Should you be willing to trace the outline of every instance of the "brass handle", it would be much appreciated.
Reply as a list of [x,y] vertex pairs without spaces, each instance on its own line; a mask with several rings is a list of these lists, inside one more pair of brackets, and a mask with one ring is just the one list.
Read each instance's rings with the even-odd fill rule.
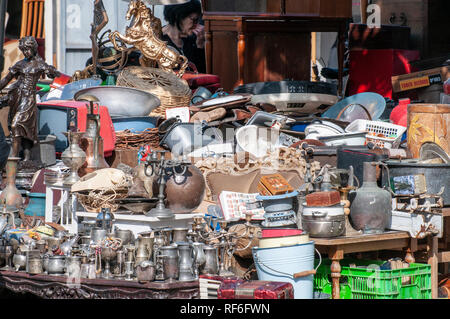
[[295,278],[299,278],[304,277],[311,275],[315,275],[316,274],[316,270],[312,269],[314,270],[309,270],[300,272],[293,274],[294,279]]

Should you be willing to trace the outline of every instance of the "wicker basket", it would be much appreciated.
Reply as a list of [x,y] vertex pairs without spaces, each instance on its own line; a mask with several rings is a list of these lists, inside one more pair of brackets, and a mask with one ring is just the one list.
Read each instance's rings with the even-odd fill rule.
[[159,147],[159,133],[158,128],[148,128],[143,131],[138,133],[133,133],[128,130],[118,131],[116,133],[116,140],[115,147],[118,149],[138,149],[144,145],[149,145],[154,148]]
[[123,69],[119,75],[116,82],[117,86],[125,86],[140,89],[156,95],[161,100],[161,105],[150,113],[150,116],[165,116],[165,111],[167,108],[189,106],[192,92],[186,81],[179,78],[174,74],[160,69],[145,67],[132,66]]

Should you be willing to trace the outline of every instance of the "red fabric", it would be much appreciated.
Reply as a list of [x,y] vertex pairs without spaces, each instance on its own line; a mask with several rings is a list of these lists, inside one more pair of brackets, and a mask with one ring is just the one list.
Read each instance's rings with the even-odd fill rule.
[[293,284],[286,282],[264,281],[255,280],[253,281],[245,281],[241,279],[236,281],[224,281],[220,286],[218,290],[218,299],[293,299],[294,297]]
[[410,66],[410,62],[420,59],[420,52],[413,50],[404,50],[387,49],[383,50],[350,50],[350,68],[348,86],[348,94],[349,96],[364,92],[374,92],[388,98],[393,98],[392,77],[393,76],[411,73],[417,71]]
[[[103,139],[104,149],[104,156],[108,157],[112,155],[112,152],[115,148],[116,137],[114,127],[107,106],[100,106],[100,135]],[[84,132],[86,130],[87,120],[87,107],[86,102],[59,100],[51,100],[44,102],[38,104],[41,105],[48,105],[69,108],[77,109],[78,115],[78,128],[80,132]]]
[[186,80],[191,90],[194,90],[201,86],[205,87],[213,93],[219,88],[220,88],[220,77],[216,75],[210,74],[196,73],[190,72],[186,72],[182,77],[182,79]]

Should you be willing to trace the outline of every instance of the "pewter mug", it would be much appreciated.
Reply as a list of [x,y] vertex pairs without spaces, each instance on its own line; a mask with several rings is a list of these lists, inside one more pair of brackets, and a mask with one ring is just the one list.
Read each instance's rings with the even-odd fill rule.
[[88,263],[82,263],[81,266],[80,273],[80,277],[83,278],[87,278],[85,279],[89,278],[89,270],[90,264]]
[[95,227],[91,229],[90,238],[91,236],[91,242],[94,244],[99,244],[106,238],[107,234],[107,230],[97,227]]
[[34,257],[28,260],[28,273],[31,274],[39,274],[43,273],[43,262],[41,258],[39,257]]
[[157,255],[163,255],[175,257],[178,257],[178,252],[177,247],[173,246],[163,246],[158,249]]
[[132,231],[130,230],[123,230],[119,229],[116,227],[114,234],[116,238],[120,238],[122,241],[122,245],[127,245],[129,244],[134,240]]
[[201,272],[203,274],[217,275],[219,271],[218,253],[217,248],[218,247],[208,246],[208,245],[203,248],[205,255],[205,264]]
[[196,277],[198,277],[199,272],[202,270],[206,262],[206,256],[204,250],[204,243],[200,242],[195,242],[191,245],[193,245],[196,256],[195,261],[195,269]]
[[172,240],[174,243],[181,242],[185,242],[187,241],[187,237],[188,229],[186,228],[174,228],[172,232]]
[[196,254],[196,250],[194,250],[192,245],[188,243],[181,243],[178,245],[179,263],[179,281],[190,281],[195,280],[195,274],[194,270],[195,262],[197,256]]
[[137,246],[136,256],[142,257],[146,256],[147,260],[151,258],[153,251],[154,241],[154,237],[150,237],[151,233],[147,232],[145,233],[141,233],[138,235]]
[[179,277],[179,273],[178,256],[169,256],[165,255],[167,256],[163,256],[163,272],[164,280],[168,282],[174,282]]
[[89,245],[91,241],[91,237],[89,236],[84,235],[86,236],[81,236],[80,239],[81,243],[80,246],[83,245]]
[[136,268],[136,272],[137,280],[140,282],[150,282],[155,280],[155,274],[156,276],[155,269],[155,265],[153,262],[149,261],[142,261]]
[[79,256],[70,256],[66,258],[66,275],[69,277],[78,277],[79,273],[80,275],[81,263],[81,257]]

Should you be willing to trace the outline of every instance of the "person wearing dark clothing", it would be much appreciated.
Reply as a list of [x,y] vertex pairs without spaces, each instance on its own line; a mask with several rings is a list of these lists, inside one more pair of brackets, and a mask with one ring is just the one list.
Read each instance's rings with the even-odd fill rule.
[[205,43],[204,26],[199,24],[201,17],[201,3],[197,0],[192,0],[184,4],[168,5],[164,6],[164,19],[169,23],[162,28],[162,40],[177,50],[196,66],[199,73],[206,73],[205,50]]

